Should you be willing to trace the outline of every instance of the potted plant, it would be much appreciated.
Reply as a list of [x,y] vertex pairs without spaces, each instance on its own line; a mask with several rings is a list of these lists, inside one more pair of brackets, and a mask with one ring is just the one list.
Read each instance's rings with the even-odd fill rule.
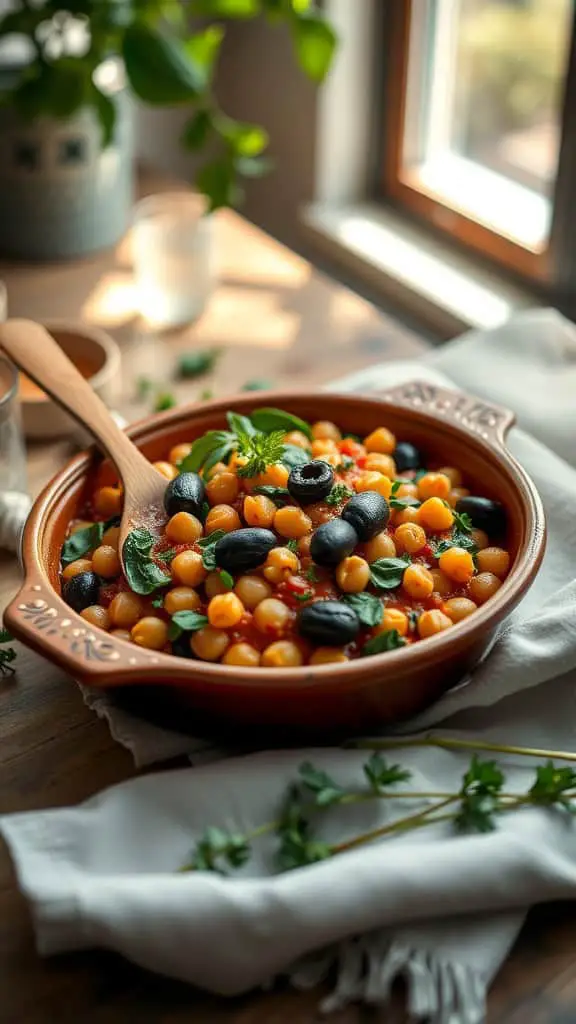
[[114,243],[126,228],[132,198],[131,95],[152,106],[183,105],[191,110],[181,140],[185,149],[206,153],[196,174],[196,187],[207,196],[209,210],[240,202],[242,178],[264,175],[269,166],[267,133],[262,127],[233,120],[220,108],[212,84],[227,19],[265,17],[285,24],[291,32],[298,64],[316,82],[322,81],[330,65],[336,45],[334,30],[308,0],[94,0],[12,0],[12,9],[0,17],[0,40],[18,36],[27,49],[21,60],[0,68],[0,253],[31,259],[64,258],[84,254]]

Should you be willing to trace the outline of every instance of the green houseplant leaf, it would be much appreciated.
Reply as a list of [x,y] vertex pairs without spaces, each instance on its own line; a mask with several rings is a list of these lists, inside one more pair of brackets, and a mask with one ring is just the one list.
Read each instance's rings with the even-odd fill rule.
[[128,27],[123,35],[122,53],[128,77],[133,90],[140,99],[152,105],[163,105],[184,103],[196,98],[204,91],[207,81],[206,70],[187,53],[185,46],[180,40],[141,22],[137,22]]
[[335,32],[327,21],[316,13],[305,11],[293,20],[292,29],[295,49],[298,61],[305,73],[315,82],[319,83],[323,81],[330,67],[337,45],[337,38]]

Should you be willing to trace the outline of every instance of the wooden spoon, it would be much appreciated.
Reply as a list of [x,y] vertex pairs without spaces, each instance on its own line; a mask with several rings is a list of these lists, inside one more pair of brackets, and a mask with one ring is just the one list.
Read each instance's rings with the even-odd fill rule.
[[38,323],[23,319],[12,319],[0,324],[0,346],[18,367],[90,432],[115,465],[124,487],[124,504],[121,520],[119,549],[121,556],[127,535],[133,530],[140,527],[157,531],[166,518],[162,501],[168,482],[152,465],[118,426],[103,403],[46,329]]

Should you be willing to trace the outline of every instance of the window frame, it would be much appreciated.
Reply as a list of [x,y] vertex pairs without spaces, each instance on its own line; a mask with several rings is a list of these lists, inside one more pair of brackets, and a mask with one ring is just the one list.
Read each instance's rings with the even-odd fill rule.
[[[574,217],[570,215],[574,207],[574,184],[576,169],[576,143],[573,137],[576,130],[576,4],[573,10],[566,79],[561,106],[561,137],[557,176],[552,197],[552,217],[548,241],[541,250],[531,249],[487,226],[468,212],[421,182],[403,166],[404,144],[404,130],[407,108],[410,42],[412,15],[416,7],[414,0],[388,1],[383,22],[385,50],[387,57],[383,78],[385,130],[381,164],[380,190],[384,197],[443,235],[448,235],[464,247],[534,283],[551,284],[555,277],[561,254],[568,244],[573,251]],[[576,261],[574,257],[570,261],[573,281]]]

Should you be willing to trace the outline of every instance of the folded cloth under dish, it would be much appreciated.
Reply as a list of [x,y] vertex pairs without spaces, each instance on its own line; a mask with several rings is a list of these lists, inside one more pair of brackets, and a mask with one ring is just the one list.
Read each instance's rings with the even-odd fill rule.
[[[337,966],[336,988],[323,1007],[331,1010],[353,999],[384,1003],[396,975],[406,978],[410,1011],[416,1019],[452,1024],[473,1024],[484,1018],[486,988],[519,931],[527,909],[536,902],[576,896],[576,825],[557,812],[532,808],[502,817],[493,833],[454,838],[447,823],[359,849],[306,868],[274,876],[269,837],[258,841],[253,859],[233,878],[177,871],[208,824],[243,832],[277,816],[279,796],[306,757],[347,785],[360,780],[363,753],[336,749],[299,752],[269,752],[136,779],[102,793],[78,808],[8,816],[0,821],[34,916],[38,948],[44,953],[106,945],[149,968],[223,994],[242,992],[281,973],[309,986]],[[523,315],[499,331],[469,335],[418,363],[382,365],[338,385],[338,389],[369,391],[415,377],[453,383],[513,408],[536,437],[514,427],[509,446],[533,478],[545,503],[549,530],[548,550],[536,583],[501,634],[488,657],[466,681],[409,724],[410,731],[434,725],[436,734],[557,750],[575,750],[576,614],[576,450],[572,446],[576,384],[576,330],[554,312]],[[193,760],[231,753],[145,726],[101,704],[99,710],[140,762],[187,751]],[[411,784],[420,791],[455,791],[470,759],[470,752],[411,747],[393,755],[414,774]],[[386,801],[330,810],[322,837],[331,842],[389,819],[390,810]],[[508,791],[526,791],[534,772],[530,760],[504,758]],[[394,816],[408,813],[395,803]]]

